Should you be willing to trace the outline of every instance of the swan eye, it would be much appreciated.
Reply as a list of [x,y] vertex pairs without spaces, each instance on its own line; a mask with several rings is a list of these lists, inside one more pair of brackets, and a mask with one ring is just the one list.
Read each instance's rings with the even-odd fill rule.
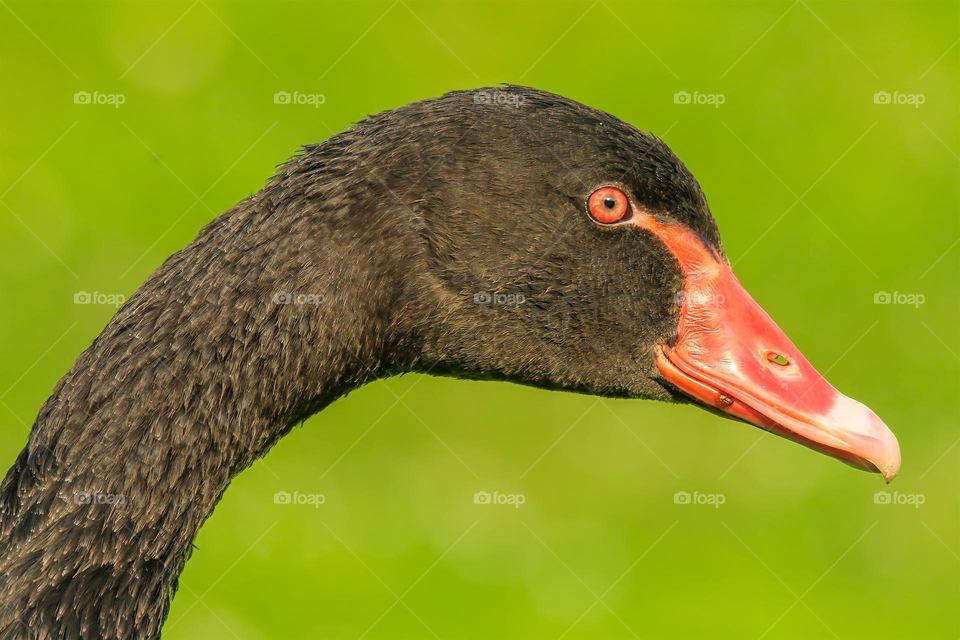
[[617,187],[605,186],[597,189],[589,196],[587,209],[591,217],[598,222],[604,224],[611,224],[622,221],[628,214],[630,210],[629,200],[624,192]]

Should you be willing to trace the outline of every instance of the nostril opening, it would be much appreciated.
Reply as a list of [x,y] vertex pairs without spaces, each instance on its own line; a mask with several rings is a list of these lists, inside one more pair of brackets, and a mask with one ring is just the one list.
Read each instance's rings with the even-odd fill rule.
[[773,351],[769,351],[766,355],[767,360],[772,363],[776,364],[780,366],[786,366],[790,364],[790,362],[788,358],[782,354]]

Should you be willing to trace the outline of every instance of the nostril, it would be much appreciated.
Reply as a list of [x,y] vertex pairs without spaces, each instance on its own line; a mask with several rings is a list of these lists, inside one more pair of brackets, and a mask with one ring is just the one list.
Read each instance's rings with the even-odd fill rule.
[[786,366],[790,364],[790,362],[788,358],[782,354],[773,351],[769,351],[766,355],[766,359],[770,362],[776,364],[780,366]]

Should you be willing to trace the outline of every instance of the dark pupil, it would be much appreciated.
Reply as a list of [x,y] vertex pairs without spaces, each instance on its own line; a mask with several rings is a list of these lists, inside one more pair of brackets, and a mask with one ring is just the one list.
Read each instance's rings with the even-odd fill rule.
[[608,197],[604,199],[603,203],[606,208],[611,210],[615,208],[617,203],[615,197]]

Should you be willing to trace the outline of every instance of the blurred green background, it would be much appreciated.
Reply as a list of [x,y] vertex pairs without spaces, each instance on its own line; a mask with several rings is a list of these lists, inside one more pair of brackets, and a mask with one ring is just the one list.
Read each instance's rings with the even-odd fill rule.
[[[165,628],[166,638],[645,638],[649,637],[828,638],[956,638],[960,632],[960,484],[958,273],[960,266],[960,120],[960,2],[423,2],[412,0],[357,2],[0,2],[0,66],[4,79],[0,142],[0,456],[6,469],[23,445],[37,408],[114,312],[104,295],[129,295],[164,258],[190,241],[202,225],[262,185],[276,166],[304,143],[320,141],[368,114],[454,89],[508,82],[540,86],[602,109],[664,138],[697,176],[708,196],[740,280],[839,389],[871,406],[899,434],[904,471],[893,485],[787,442],[690,407],[595,398],[501,384],[407,376],[362,388],[310,420],[235,481],[199,538]],[[520,506],[475,504],[479,491],[523,494]],[[275,504],[276,492],[323,494],[321,506]],[[719,506],[674,504],[677,491],[723,496]],[[874,304],[881,291],[923,295],[923,304]],[[280,91],[319,97],[310,104],[275,104]],[[74,304],[77,292],[97,292],[93,304]]]

